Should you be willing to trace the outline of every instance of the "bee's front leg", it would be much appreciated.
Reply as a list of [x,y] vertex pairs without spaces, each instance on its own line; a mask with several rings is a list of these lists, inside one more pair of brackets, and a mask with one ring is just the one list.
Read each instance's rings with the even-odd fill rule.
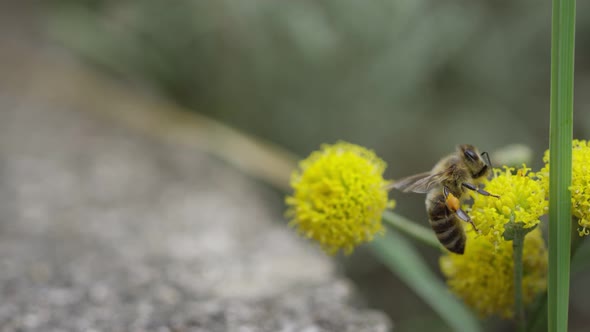
[[480,188],[479,188],[472,184],[468,183],[462,183],[462,187],[463,186],[468,189],[475,191],[480,194],[484,195],[485,196],[491,196],[496,198],[500,198],[500,196],[498,195],[492,194]]

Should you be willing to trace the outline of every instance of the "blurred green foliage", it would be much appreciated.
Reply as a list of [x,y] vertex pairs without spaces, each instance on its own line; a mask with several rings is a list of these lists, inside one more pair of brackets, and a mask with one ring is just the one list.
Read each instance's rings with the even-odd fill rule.
[[[145,84],[186,106],[219,119],[241,129],[269,139],[303,154],[323,142],[345,139],[374,148],[387,159],[410,158],[418,149],[434,156],[422,161],[426,166],[460,142],[470,142],[490,150],[508,143],[521,142],[543,151],[547,142],[550,27],[550,4],[531,0],[511,1],[465,1],[441,2],[432,0],[376,1],[367,2],[350,0],[310,1],[227,0],[209,1],[62,1],[51,10],[50,30],[53,35],[91,60],[118,74]],[[584,3],[579,10],[580,35],[589,30]],[[408,146],[408,142],[417,142],[416,146]]]
[[[432,0],[375,1],[335,0],[318,1],[222,0],[210,1],[60,0],[49,7],[48,31],[52,36],[87,59],[112,73],[174,100],[183,106],[218,119],[237,128],[277,143],[303,156],[323,143],[343,139],[372,148],[390,165],[385,175],[396,178],[428,170],[440,157],[453,151],[456,144],[469,143],[491,152],[508,144],[521,143],[533,148],[533,169],[540,166],[542,153],[548,146],[550,55],[550,2],[481,0],[443,2]],[[583,112],[590,104],[585,93],[577,93],[574,136],[586,139],[590,130],[590,112]],[[582,40],[578,42],[577,89],[583,92],[590,82],[586,64],[590,50]],[[399,197],[398,212],[417,220],[424,219],[423,202],[410,195]],[[579,2],[578,36],[590,36],[590,2]]]

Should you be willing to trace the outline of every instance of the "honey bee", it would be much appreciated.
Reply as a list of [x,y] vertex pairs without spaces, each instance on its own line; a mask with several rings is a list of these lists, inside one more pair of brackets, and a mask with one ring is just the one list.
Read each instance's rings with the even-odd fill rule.
[[426,208],[431,226],[441,244],[450,251],[459,254],[463,254],[465,249],[466,237],[461,220],[470,223],[474,230],[478,231],[475,225],[466,212],[461,209],[461,203],[467,196],[467,189],[471,190],[486,196],[500,197],[477,187],[491,171],[491,165],[488,154],[485,152],[480,154],[474,146],[465,144],[457,146],[456,152],[441,159],[430,172],[422,173],[407,177],[393,183],[390,187],[406,192],[426,193]]

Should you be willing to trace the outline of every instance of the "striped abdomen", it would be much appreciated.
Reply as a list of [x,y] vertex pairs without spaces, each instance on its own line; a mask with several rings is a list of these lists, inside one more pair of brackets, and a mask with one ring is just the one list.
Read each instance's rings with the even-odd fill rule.
[[461,220],[447,207],[446,201],[441,188],[441,190],[434,189],[428,193],[426,201],[426,206],[430,224],[441,244],[450,251],[459,254],[463,254],[465,249],[466,237]]

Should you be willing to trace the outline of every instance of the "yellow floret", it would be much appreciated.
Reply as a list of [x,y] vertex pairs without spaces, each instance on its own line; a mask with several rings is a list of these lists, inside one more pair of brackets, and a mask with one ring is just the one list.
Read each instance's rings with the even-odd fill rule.
[[[571,203],[572,215],[578,218],[578,223],[580,227],[578,230],[580,236],[590,235],[590,143],[584,140],[573,140],[572,144],[573,148],[572,153],[572,183],[570,187],[571,195]],[[538,174],[542,181],[544,186],[547,190],[549,186],[549,151],[546,151],[543,159],[545,165]]]
[[500,198],[485,196],[475,193],[470,215],[475,223],[484,235],[492,234],[495,238],[495,242],[503,241],[504,225],[511,221],[517,223],[522,222],[525,228],[530,228],[535,226],[540,222],[539,218],[547,212],[548,206],[545,190],[542,185],[526,167],[520,168],[513,174],[514,169],[505,166],[504,170],[494,170],[496,176],[485,184],[486,191],[499,195]]
[[[502,241],[497,243],[493,235],[478,235],[471,230],[467,232],[467,245],[464,255],[459,255],[448,253],[440,258],[440,267],[452,292],[454,293],[477,312],[482,317],[497,315],[507,319],[514,316],[514,268],[513,249],[511,241]],[[523,262],[523,277],[522,284],[524,305],[530,304],[539,293],[546,289],[547,253],[541,231],[537,228],[526,235],[524,243]]]
[[514,270],[513,241],[506,240],[511,236],[504,236],[508,224],[520,224],[525,229],[533,229],[524,237],[523,262],[523,301],[525,305],[532,302],[535,296],[546,288],[547,253],[540,229],[534,227],[539,224],[539,219],[547,210],[546,194],[542,185],[526,167],[516,170],[505,166],[504,170],[494,170],[495,177],[487,182],[485,187],[486,191],[501,196],[498,198],[474,193],[474,200],[470,214],[480,230],[480,234],[468,229],[466,246],[464,255],[446,253],[440,260],[441,269],[451,290],[482,317],[496,315],[510,319],[514,314]]
[[314,152],[299,164],[299,169],[292,174],[291,185],[294,190],[293,195],[286,198],[288,209],[286,214],[290,219],[290,225],[296,227],[299,233],[318,242],[324,251],[330,254],[335,254],[341,249],[348,254],[359,244],[370,241],[376,233],[382,232],[381,216],[386,207],[394,207],[394,201],[389,201],[385,186],[389,183],[381,177],[386,167],[385,162],[378,158],[375,153],[360,146],[344,142],[338,142],[333,145],[323,145],[319,151]]

